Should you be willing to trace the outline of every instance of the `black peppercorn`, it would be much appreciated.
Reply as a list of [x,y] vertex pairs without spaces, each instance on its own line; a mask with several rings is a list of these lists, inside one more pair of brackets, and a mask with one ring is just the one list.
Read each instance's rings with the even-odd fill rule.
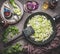
[[49,8],[52,9],[56,8],[57,4],[58,4],[58,0],[49,0]]

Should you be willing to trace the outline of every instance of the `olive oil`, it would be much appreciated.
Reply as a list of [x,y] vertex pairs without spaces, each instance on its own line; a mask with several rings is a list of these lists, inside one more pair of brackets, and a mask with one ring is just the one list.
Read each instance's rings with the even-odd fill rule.
[[44,2],[42,6],[42,7],[44,10],[48,9],[49,5],[49,3],[48,2]]

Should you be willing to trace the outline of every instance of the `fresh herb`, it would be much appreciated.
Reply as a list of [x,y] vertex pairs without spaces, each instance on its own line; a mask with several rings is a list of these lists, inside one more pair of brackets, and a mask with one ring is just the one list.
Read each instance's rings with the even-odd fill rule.
[[18,54],[23,51],[22,45],[20,43],[16,43],[16,44],[12,46],[7,48],[8,49],[3,50],[2,54],[15,54],[13,53]]
[[7,42],[8,41],[7,37],[10,36],[11,38],[20,33],[19,32],[19,31],[17,27],[15,26],[10,26],[4,31],[3,36],[3,42]]

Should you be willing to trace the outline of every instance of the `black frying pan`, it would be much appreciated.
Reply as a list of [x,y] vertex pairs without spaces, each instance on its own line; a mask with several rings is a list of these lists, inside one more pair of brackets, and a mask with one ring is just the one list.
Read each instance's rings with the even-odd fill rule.
[[46,18],[50,20],[53,28],[53,32],[49,39],[45,40],[47,41],[41,42],[37,42],[30,38],[24,35],[24,36],[26,39],[27,40],[33,44],[37,45],[41,46],[39,45],[44,45],[48,43],[52,40],[53,40],[54,36],[55,38],[56,33],[56,29],[55,26],[56,28],[55,23],[55,19],[56,21],[59,17],[60,19],[60,16],[59,15],[54,18],[53,18],[49,15],[47,13],[41,12],[38,12],[34,13],[28,17],[25,23],[24,28],[24,30],[27,26],[28,21],[34,16],[37,15],[42,15],[46,16]]
[[[56,24],[56,21],[60,21],[59,17],[60,18],[60,15],[58,15],[53,18],[49,15],[47,13],[43,13],[43,12],[37,12],[32,14],[32,15],[29,16],[26,20],[25,24],[24,24],[24,28],[21,35],[6,44],[6,46],[8,45],[10,45],[15,42],[14,41],[16,41],[18,39],[21,38],[21,37],[24,38],[25,37],[25,39],[32,43],[32,44],[40,46],[40,45],[44,45],[50,42],[51,40],[53,40],[54,37],[55,37],[56,34],[56,28],[55,28],[56,26],[55,25]],[[34,32],[33,32],[34,31],[33,28],[31,28],[32,26],[31,27],[27,27],[27,24],[28,22],[33,16],[35,16],[35,15],[43,15],[47,17],[47,19],[49,19],[51,22],[53,29],[54,32],[52,33],[52,35],[50,36],[50,38],[43,42],[36,42],[36,41],[34,41],[33,39],[30,38],[30,35],[33,34]],[[22,36],[23,36],[23,37]]]

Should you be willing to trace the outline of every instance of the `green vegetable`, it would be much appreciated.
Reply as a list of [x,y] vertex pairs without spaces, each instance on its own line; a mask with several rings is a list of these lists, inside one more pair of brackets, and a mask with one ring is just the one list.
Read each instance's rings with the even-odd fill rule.
[[7,49],[3,50],[2,54],[14,54],[14,53],[18,54],[20,54],[18,53],[23,51],[22,45],[18,43],[14,44],[16,45],[11,46],[10,45]]
[[11,5],[14,7],[14,10],[13,10],[15,14],[20,15],[21,15],[21,11],[19,7],[17,5],[14,0],[9,0]]
[[14,1],[15,0],[10,0],[10,2],[15,8],[16,6],[16,5]]
[[34,41],[42,41],[42,42],[48,39],[52,33],[53,31],[52,26],[50,20],[48,20],[45,16],[41,15],[37,15],[33,17],[32,17],[31,21],[30,19],[27,25],[28,26],[32,26],[35,31],[34,35],[30,36],[36,40]]
[[3,42],[7,42],[8,41],[7,36],[10,36],[11,38],[16,35],[19,34],[19,31],[17,27],[15,26],[10,26],[4,31],[3,36],[3,40],[2,38]]

